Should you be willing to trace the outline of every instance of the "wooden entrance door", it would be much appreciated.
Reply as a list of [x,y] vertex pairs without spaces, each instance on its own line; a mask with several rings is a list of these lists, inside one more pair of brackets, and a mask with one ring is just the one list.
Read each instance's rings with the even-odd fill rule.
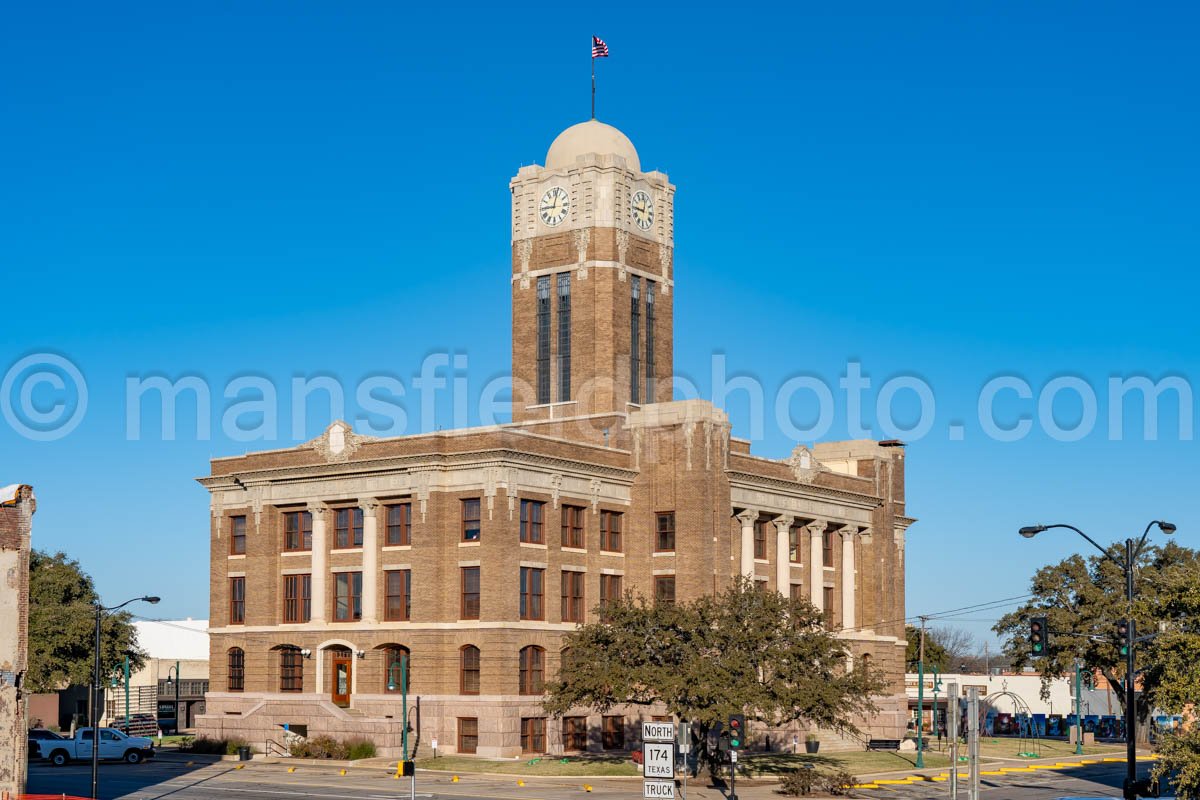
[[331,698],[333,703],[339,706],[348,707],[350,703],[352,668],[352,658],[348,655],[335,654],[331,659],[332,672],[331,679]]

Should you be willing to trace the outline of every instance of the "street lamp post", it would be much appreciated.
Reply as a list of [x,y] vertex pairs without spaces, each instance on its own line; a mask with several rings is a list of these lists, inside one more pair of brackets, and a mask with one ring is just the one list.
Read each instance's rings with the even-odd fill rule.
[[[180,661],[177,661],[175,665],[168,670],[167,683],[168,687],[171,687],[173,683],[175,699],[174,703],[175,713],[175,734],[179,735],[181,731],[180,718]],[[175,678],[172,683],[171,676],[173,670]]]
[[1038,525],[1023,527],[1018,531],[1024,538],[1032,538],[1043,531],[1056,528],[1064,528],[1074,531],[1100,551],[1104,556],[1122,569],[1125,578],[1126,612],[1129,629],[1126,655],[1125,698],[1125,729],[1127,744],[1127,769],[1123,789],[1123,797],[1127,800],[1136,800],[1138,793],[1136,774],[1136,717],[1135,662],[1136,630],[1133,622],[1134,574],[1137,559],[1141,554],[1152,528],[1156,526],[1167,536],[1177,531],[1174,524],[1160,520],[1151,520],[1140,539],[1128,538],[1124,543],[1124,554],[1122,558],[1118,558],[1077,527],[1067,524]]
[[100,716],[99,709],[99,700],[102,689],[101,671],[102,621],[104,614],[116,611],[134,602],[141,601],[156,604],[161,600],[156,596],[144,596],[128,600],[121,604],[109,607],[103,606],[98,597],[94,603],[95,616],[94,649],[93,694],[89,714],[92,732],[91,760],[91,798],[99,798],[98,787],[99,745],[100,731],[98,725]]
[[408,729],[407,688],[408,690],[407,663],[408,657],[402,651],[398,659],[389,665],[387,687],[389,691],[395,691],[396,685],[394,670],[400,669],[400,686],[402,697],[402,748],[404,761],[409,760],[407,740]]

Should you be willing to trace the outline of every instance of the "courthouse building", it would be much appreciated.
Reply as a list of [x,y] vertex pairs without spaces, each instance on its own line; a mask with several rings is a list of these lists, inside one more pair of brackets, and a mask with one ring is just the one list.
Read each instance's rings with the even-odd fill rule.
[[749,442],[731,437],[727,414],[704,400],[672,401],[675,189],[663,172],[643,172],[634,146],[620,130],[593,120],[570,127],[554,140],[542,166],[523,166],[512,180],[513,423],[389,438],[367,438],[340,421],[303,446],[213,460],[203,484],[211,493],[211,676],[206,713],[195,721],[202,736],[244,736],[257,744],[291,735],[367,736],[386,754],[399,755],[403,678],[411,707],[420,696],[422,751],[436,738],[440,751],[498,756],[631,747],[638,709],[547,717],[541,706],[543,683],[558,671],[563,637],[624,591],[681,602],[724,589],[743,574],[771,589],[812,600],[845,639],[854,660],[866,660],[890,679],[890,691],[865,727],[877,735],[898,736],[904,725],[904,541],[904,448],[864,440],[800,446],[784,461],[751,455]]

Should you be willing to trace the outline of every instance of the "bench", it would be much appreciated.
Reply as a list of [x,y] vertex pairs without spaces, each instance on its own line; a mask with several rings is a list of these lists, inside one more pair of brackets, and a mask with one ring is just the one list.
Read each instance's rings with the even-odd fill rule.
[[901,742],[899,739],[879,739],[871,738],[867,744],[867,750],[892,750],[899,751]]

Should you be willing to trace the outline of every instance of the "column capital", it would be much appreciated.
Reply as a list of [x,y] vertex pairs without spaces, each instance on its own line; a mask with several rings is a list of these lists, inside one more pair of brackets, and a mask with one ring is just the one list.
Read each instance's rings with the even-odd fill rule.
[[377,497],[362,497],[358,501],[365,514],[372,514],[378,509],[382,502]]
[[793,515],[778,515],[773,521],[776,526],[778,531],[785,533],[789,530],[795,520]]
[[823,534],[829,527],[829,522],[824,520],[815,520],[805,526],[811,533],[816,535]]
[[839,531],[844,539],[849,539],[864,532],[867,528],[854,524],[849,524],[842,527]]
[[736,517],[744,527],[753,524],[758,519],[759,513],[757,509],[751,509],[747,508],[738,513]]
[[318,518],[323,519],[325,514],[329,509],[328,505],[322,501],[308,501],[306,508],[309,513],[313,515],[314,519]]

